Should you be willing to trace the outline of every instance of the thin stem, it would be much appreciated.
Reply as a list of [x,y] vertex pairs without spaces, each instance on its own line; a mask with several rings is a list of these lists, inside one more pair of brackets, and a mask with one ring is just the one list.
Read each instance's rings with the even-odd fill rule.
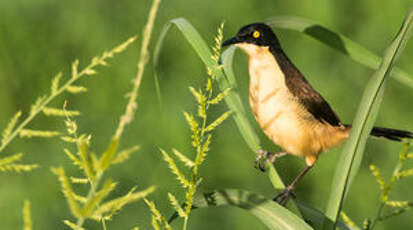
[[187,230],[188,217],[185,217],[184,220],[183,230]]
[[106,223],[104,218],[102,218],[102,220],[103,230],[107,230]]
[[[96,192],[96,188],[97,188],[104,173],[105,172],[101,170],[96,173],[95,179],[92,183],[91,181],[91,187],[86,198],[87,198],[85,205],[87,205],[93,197],[94,196]],[[83,217],[79,217],[76,224],[79,227],[81,227],[83,224],[85,220],[85,218]]]
[[398,209],[390,213],[386,214],[383,215],[383,214],[379,217],[378,221],[382,221],[394,216],[401,214],[407,211],[413,207],[413,203],[409,202],[406,207]]
[[58,96],[63,93],[66,89],[83,76],[88,75],[93,68],[99,65],[103,65],[105,59],[110,58],[115,54],[121,52],[131,43],[135,40],[135,37],[132,37],[122,44],[109,52],[106,52],[95,61],[93,61],[85,68],[79,73],[73,76],[62,86],[54,93],[53,93],[40,104],[35,110],[30,112],[29,116],[17,126],[7,139],[0,145],[0,152],[2,152],[6,147],[21,131],[25,127],[53,100]]
[[[199,135],[199,139],[201,143],[197,148],[197,153],[196,158],[197,160],[200,155],[201,154],[205,154],[201,152],[206,150],[204,150],[205,141],[204,143],[205,130],[207,125],[207,123],[208,118],[207,114],[210,104],[208,103],[212,97],[213,93],[212,82],[211,83],[211,89],[208,90],[206,100],[205,98],[205,102],[204,109],[205,113],[202,119],[201,131]],[[193,184],[194,188],[194,194],[196,191],[197,186],[198,168],[200,166],[196,163],[192,169],[191,182]],[[186,230],[187,228],[188,219],[189,213],[188,214],[184,219],[184,221],[183,230]],[[188,203],[186,209],[190,210],[192,209],[192,205]],[[213,79],[210,80],[213,81]]]
[[86,67],[86,69],[84,70],[75,77],[69,80],[53,94],[48,97],[44,102],[42,102],[38,108],[34,111],[22,122],[20,124],[11,134],[4,142],[0,147],[0,152],[2,152],[7,145],[19,134],[21,130],[29,124],[51,101],[62,93],[67,89],[67,87],[71,85],[81,77],[85,74],[85,70],[89,69],[95,67],[91,64]]
[[116,139],[120,139],[124,129],[125,125],[129,124],[133,120],[135,112],[138,106],[137,99],[145,67],[148,60],[148,48],[151,36],[153,29],[155,19],[158,8],[159,8],[160,0],[154,0],[151,7],[147,23],[143,32],[143,38],[141,48],[139,61],[137,65],[138,69],[136,76],[133,80],[133,86],[132,90],[129,95],[129,100],[124,114],[122,115],[114,137]]
[[[121,137],[125,126],[130,123],[133,119],[137,108],[137,100],[139,89],[143,75],[145,66],[147,62],[148,58],[148,48],[151,35],[152,32],[156,14],[160,4],[160,0],[154,0],[151,7],[147,23],[143,32],[143,39],[141,47],[140,58],[138,64],[138,69],[136,77],[133,80],[133,87],[131,93],[130,91],[129,100],[124,115],[122,115],[118,126],[114,136],[114,140],[119,140]],[[105,171],[106,170],[99,170],[96,174],[95,180],[93,182],[87,196],[87,200],[86,205],[93,197],[96,192],[96,190]],[[77,220],[77,226],[81,227],[86,219],[82,217]]]
[[385,203],[381,202],[376,214],[376,215],[372,222],[370,230],[371,229],[372,230],[372,228],[373,230],[380,217],[383,209],[384,208],[384,204]]

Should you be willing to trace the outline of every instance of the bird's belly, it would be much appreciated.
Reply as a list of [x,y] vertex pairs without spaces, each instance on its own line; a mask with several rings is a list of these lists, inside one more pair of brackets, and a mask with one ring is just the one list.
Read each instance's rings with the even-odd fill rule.
[[320,123],[319,123],[309,115],[295,99],[288,94],[288,90],[284,92],[281,88],[279,93],[272,98],[265,101],[250,101],[256,119],[266,135],[276,144],[283,148],[287,152],[294,155],[303,156],[317,156],[323,149],[322,144],[318,138],[322,132]]

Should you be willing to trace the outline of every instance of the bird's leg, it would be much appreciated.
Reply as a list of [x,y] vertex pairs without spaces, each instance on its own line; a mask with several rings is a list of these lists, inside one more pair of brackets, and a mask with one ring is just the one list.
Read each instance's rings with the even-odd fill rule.
[[313,165],[307,165],[305,169],[295,178],[291,184],[284,189],[284,191],[277,195],[273,200],[281,205],[284,205],[288,200],[288,199],[292,194],[292,192],[294,188],[300,179],[311,169]]
[[[261,171],[265,172],[265,166],[267,162],[271,163],[275,162],[276,159],[286,155],[287,153],[285,152],[271,153],[265,150],[261,150],[263,149],[257,151],[258,156],[254,162],[254,167],[261,170]],[[261,160],[264,159],[263,161]]]

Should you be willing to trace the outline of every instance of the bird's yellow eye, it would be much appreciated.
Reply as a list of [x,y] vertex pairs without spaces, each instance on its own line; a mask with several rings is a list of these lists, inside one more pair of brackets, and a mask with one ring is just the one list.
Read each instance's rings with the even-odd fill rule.
[[256,30],[253,32],[253,37],[255,38],[259,38],[260,36],[260,32]]

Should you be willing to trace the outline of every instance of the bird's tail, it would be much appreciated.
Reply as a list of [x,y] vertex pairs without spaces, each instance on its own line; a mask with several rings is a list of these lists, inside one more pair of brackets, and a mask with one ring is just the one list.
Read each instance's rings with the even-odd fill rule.
[[[377,127],[373,127],[373,128],[370,134],[371,136],[379,138],[384,138],[390,140],[397,141],[401,141],[406,138],[411,139],[413,138],[413,133],[408,131],[393,129],[389,128]],[[344,125],[347,127],[351,128],[351,125]]]

